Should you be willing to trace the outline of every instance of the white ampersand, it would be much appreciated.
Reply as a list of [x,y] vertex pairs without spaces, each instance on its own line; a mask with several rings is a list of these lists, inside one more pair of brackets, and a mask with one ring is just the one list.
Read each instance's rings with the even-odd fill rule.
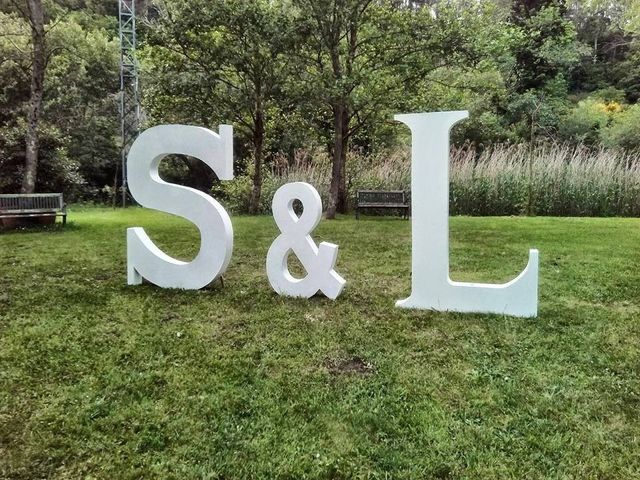
[[[310,235],[320,221],[322,213],[322,204],[320,196],[314,187],[304,182],[295,182],[284,185],[277,190],[273,198],[272,205],[273,216],[281,233],[272,244],[268,251],[266,263],[268,279],[273,289],[280,295],[309,298],[321,291],[329,298],[336,299],[342,290],[346,282],[334,269],[339,247],[333,243],[322,242],[317,247]],[[292,276],[287,265],[289,254],[293,251],[308,273],[304,278],[299,279]],[[303,204],[303,211],[300,217],[294,211],[293,204],[296,199]]]

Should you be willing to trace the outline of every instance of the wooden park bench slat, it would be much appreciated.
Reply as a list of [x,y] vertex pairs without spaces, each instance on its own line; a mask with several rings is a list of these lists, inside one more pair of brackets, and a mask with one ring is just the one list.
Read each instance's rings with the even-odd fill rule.
[[356,196],[356,218],[359,218],[360,211],[366,209],[395,209],[402,213],[405,218],[408,218],[410,211],[410,204],[409,195],[404,191],[388,191],[366,190],[358,190]]
[[0,217],[25,217],[48,216],[62,216],[63,225],[66,225],[67,212],[62,193],[47,193],[43,194],[0,194]]

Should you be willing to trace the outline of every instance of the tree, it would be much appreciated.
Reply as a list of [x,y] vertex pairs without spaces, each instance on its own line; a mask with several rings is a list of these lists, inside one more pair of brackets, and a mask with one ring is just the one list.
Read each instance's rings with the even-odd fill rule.
[[294,48],[290,18],[282,5],[266,0],[195,0],[191,2],[167,1],[158,20],[151,25],[154,30],[149,32],[149,47],[143,55],[146,59],[151,86],[146,98],[153,116],[157,119],[166,118],[168,105],[178,109],[183,117],[191,120],[195,117],[209,125],[214,122],[231,121],[239,127],[240,135],[251,144],[253,163],[253,185],[250,206],[250,213],[258,213],[260,204],[266,135],[266,125],[269,116],[277,109],[288,67],[286,53]]
[[477,5],[454,6],[443,4],[436,7],[418,5],[426,2],[403,2],[364,0],[292,0],[304,35],[303,47],[299,52],[305,67],[298,81],[310,90],[305,98],[317,101],[319,116],[325,116],[331,136],[332,171],[329,203],[326,216],[330,219],[347,208],[345,167],[347,151],[355,135],[375,123],[388,120],[392,105],[396,109],[408,104],[407,99],[431,71],[450,65],[474,61],[474,21],[462,28],[463,20],[472,20],[464,9],[475,12]]
[[585,58],[571,75],[572,89],[581,92],[591,92],[612,86],[624,91],[628,101],[635,102],[640,95],[640,64],[638,60],[638,49],[637,35],[640,28],[640,3],[626,0],[618,2],[607,2],[599,0],[573,2],[569,11],[570,16],[577,30],[578,39],[592,48],[591,55]]
[[505,78],[511,87],[500,113],[513,131],[516,138],[532,141],[540,130],[551,134],[557,129],[560,119],[568,105],[568,79],[573,69],[585,55],[589,54],[589,49],[578,41],[574,25],[567,17],[567,10],[563,0],[522,0],[514,3],[510,20],[514,30],[510,50],[513,60],[504,64]]
[[[42,89],[36,133],[37,137],[37,154],[34,173],[29,180],[35,190],[44,189],[62,191],[71,199],[78,195],[89,196],[112,181],[117,158],[116,134],[117,130],[117,42],[114,38],[115,20],[83,11],[71,11],[57,3],[49,2],[44,9],[46,81],[42,83]],[[34,132],[30,125],[32,116],[32,74],[33,70],[31,25],[26,16],[17,9],[17,3],[8,4],[0,1],[0,23],[3,27],[0,36],[0,169],[3,173],[0,188],[1,192],[14,192],[21,189],[26,177],[25,172],[26,156],[25,139]]]
[[[298,18],[302,21],[305,48],[301,52],[305,75],[298,80],[308,86],[309,92],[306,97],[319,103],[317,110],[320,116],[329,114],[326,123],[331,136],[330,151],[332,158],[332,168],[327,218],[334,219],[337,212],[343,212],[347,209],[346,186],[346,158],[351,138],[360,129],[391,100],[391,95],[384,96],[386,87],[393,89],[392,66],[382,47],[394,50],[398,40],[394,35],[400,36],[403,32],[399,12],[370,0],[294,0],[293,4],[297,7]],[[383,88],[376,88],[376,79]],[[373,100],[378,94],[378,101]]]
[[41,0],[26,0],[26,10],[23,10],[16,2],[16,7],[24,16],[30,25],[31,37],[31,82],[27,126],[25,138],[25,164],[21,189],[21,193],[34,193],[38,162],[38,152],[39,146],[38,129],[42,112],[46,59],[44,20],[44,12]]
[[587,51],[577,41],[575,28],[572,22],[566,17],[567,10],[563,0],[527,0],[515,2],[513,9],[512,22],[520,29],[520,41],[514,44],[514,50],[515,62],[512,74],[516,84],[515,89],[516,93],[523,93],[529,90],[543,87],[550,80],[555,79],[558,75],[567,73],[569,69],[575,65]]

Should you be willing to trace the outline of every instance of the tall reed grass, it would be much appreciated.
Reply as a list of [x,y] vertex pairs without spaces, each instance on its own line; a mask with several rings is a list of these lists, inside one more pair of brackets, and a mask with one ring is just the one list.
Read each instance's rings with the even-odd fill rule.
[[[517,215],[524,214],[562,216],[640,216],[640,153],[602,148],[596,150],[581,146],[554,143],[535,145],[495,145],[480,152],[470,147],[452,149],[450,159],[450,214],[479,215]],[[357,189],[403,190],[410,191],[410,150],[397,149],[372,156],[366,156],[354,151],[348,156],[346,177],[349,200],[353,202]],[[331,168],[330,160],[326,154],[299,151],[291,163],[280,157],[273,162],[273,167],[265,174],[262,199],[262,210],[268,213],[273,195],[282,184],[295,181],[304,181],[315,185],[327,206]],[[226,186],[224,192],[232,209],[238,212],[247,212],[252,182],[247,175]]]

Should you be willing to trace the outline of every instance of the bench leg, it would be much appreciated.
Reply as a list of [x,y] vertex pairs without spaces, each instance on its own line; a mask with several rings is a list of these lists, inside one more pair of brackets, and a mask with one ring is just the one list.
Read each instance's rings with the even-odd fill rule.
[[66,214],[62,216],[62,219],[63,227],[66,226],[67,216]]
[[360,208],[356,207],[356,220],[359,220],[359,209]]

